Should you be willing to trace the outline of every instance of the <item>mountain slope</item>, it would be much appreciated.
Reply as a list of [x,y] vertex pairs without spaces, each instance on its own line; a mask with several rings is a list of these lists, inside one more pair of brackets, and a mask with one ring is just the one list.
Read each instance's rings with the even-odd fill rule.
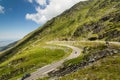
[[94,63],[95,64],[90,65],[85,68],[79,70],[75,72],[65,76],[64,77],[59,79],[60,80],[69,80],[67,79],[71,80],[75,80],[73,79],[80,80],[78,79],[82,80],[86,80],[84,79],[89,80],[104,80],[102,79],[107,80],[119,80],[120,78],[119,74],[120,76],[120,67],[119,69],[120,65],[120,54],[116,54],[112,56],[109,56]]
[[[50,20],[45,24],[36,30],[30,33],[21,40],[14,45],[15,46],[1,53],[0,54],[0,67],[2,67],[0,70],[4,70],[3,67],[8,67],[9,64],[15,61],[19,60],[22,62],[21,58],[27,60],[27,58],[23,55],[30,54],[35,55],[37,54],[32,51],[35,51],[40,52],[44,50],[39,51],[39,46],[42,47],[46,45],[45,42],[49,41],[60,40],[100,40],[115,41],[120,42],[120,4],[120,0],[91,0],[87,1],[81,2],[75,5],[70,9],[66,11],[60,15]],[[14,69],[14,71],[16,70],[19,72],[15,74],[17,74],[19,73],[20,69]],[[20,53],[21,57],[16,58],[12,58],[18,56]],[[31,56],[28,60],[28,61],[32,59]],[[16,63],[12,66],[17,65],[18,65],[18,63]],[[9,69],[7,72],[8,72],[7,74],[9,73]],[[1,75],[0,75],[1,78],[3,76]],[[58,51],[60,50],[56,50],[54,51]],[[34,67],[36,66],[32,66],[30,67]],[[21,72],[24,73],[25,71]],[[50,52],[52,52],[51,49]],[[10,66],[11,67],[13,68],[14,67]],[[60,52],[62,52],[61,50]],[[49,50],[48,51],[49,53]]]
[[[81,2],[77,4],[70,9],[66,11],[62,14],[56,17],[49,21],[41,27],[38,29],[29,34],[24,38],[20,41],[19,41],[14,50],[18,50],[16,48],[20,47],[19,48],[23,47],[28,46],[31,44],[35,44],[51,40],[91,40],[92,38],[96,40],[96,39],[114,41],[119,41],[120,39],[119,34],[120,36],[120,32],[119,28],[120,24],[119,22],[120,10],[119,11],[120,5],[120,1],[118,0],[88,0],[90,1]],[[9,54],[9,51],[6,53]]]
[[[118,79],[118,80],[120,79],[119,75],[120,75],[119,71],[120,73],[119,65],[120,67],[120,58],[119,60],[120,56],[119,57],[120,49],[120,43],[116,42],[109,42],[109,45],[106,45],[104,41],[77,41],[79,42],[75,41],[72,41],[68,42],[70,41],[65,42],[64,40],[64,43],[66,43],[70,45],[73,45],[81,49],[83,49],[83,50],[80,56],[74,59],[69,60],[65,62],[64,63],[62,67],[60,69],[56,70],[53,71],[49,73],[50,78],[51,77],[56,77],[57,75],[58,79],[60,76],[60,80],[66,80],[70,79],[71,80],[75,79],[80,80],[78,79],[82,80],[87,79],[91,80],[95,79],[96,80],[96,79],[101,80],[103,79],[108,80],[112,80],[110,79],[114,80]],[[68,74],[70,75],[65,75]],[[113,65],[115,66],[112,66]],[[113,74],[115,75],[112,75]]]

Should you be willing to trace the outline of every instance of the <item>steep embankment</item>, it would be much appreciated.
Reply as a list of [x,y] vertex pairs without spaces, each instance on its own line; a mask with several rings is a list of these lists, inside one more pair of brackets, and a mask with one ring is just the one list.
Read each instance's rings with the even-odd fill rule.
[[75,80],[73,79],[80,80],[78,79],[82,80],[86,80],[84,79],[91,80],[104,80],[102,79],[107,80],[119,80],[120,78],[119,74],[120,76],[120,53],[118,54],[116,54],[112,56],[109,56],[98,61],[84,68],[80,69],[77,71],[63,77],[64,78],[57,79],[60,80],[69,80],[67,79],[71,80]]
[[42,44],[40,45],[34,46],[29,46],[34,48],[30,50],[29,51],[29,47],[23,50],[12,57],[11,57],[7,60],[6,60],[2,63],[0,65],[0,80],[6,80],[10,79],[17,80],[17,78],[22,77],[24,74],[33,72],[39,68],[40,68],[55,61],[56,61],[60,60],[68,56],[69,53],[71,53],[71,49],[64,47],[57,46],[53,45]]
[[64,63],[62,67],[49,73],[49,77],[41,79],[38,80],[49,80],[49,78],[52,79],[52,78],[58,80],[71,80],[75,79],[80,80],[88,79],[91,80],[95,79],[102,80],[102,79],[109,80],[115,80],[120,79],[119,74],[120,76],[120,68],[119,70],[120,64],[120,43],[118,42],[108,42],[108,44],[107,45],[105,41],[59,41],[61,42],[57,41],[52,43],[66,44],[73,45],[81,49],[83,49],[80,56],[74,59],[69,60],[65,62]]
[[[87,41],[81,41],[77,42],[73,41],[67,42],[63,41],[65,42],[59,42],[61,43],[65,43],[73,45],[78,47],[82,49],[83,49],[83,50],[80,56],[77,58],[69,60],[64,63],[64,67],[59,70],[51,72],[51,73],[48,74],[51,76],[63,76],[70,73],[74,72],[80,69],[80,70],[86,67],[87,66],[92,65],[94,62],[101,61],[101,59],[111,57],[109,56],[113,56],[117,55],[115,56],[120,57],[119,55],[120,51],[120,43],[116,42],[109,42],[109,45],[107,44],[103,41],[91,41],[93,42]],[[119,63],[116,63],[119,67],[120,65],[118,64],[120,63],[119,60],[118,61],[115,57],[114,59]],[[116,68],[117,70],[117,66],[109,66],[111,68]],[[73,78],[77,78],[78,80],[77,73],[76,76],[71,77]],[[115,70],[114,70],[112,71],[111,72],[111,73],[115,73]],[[108,60],[112,60],[111,61],[113,60],[112,57]],[[96,74],[96,77],[100,77],[100,76]],[[110,63],[106,61],[106,64]],[[116,77],[119,77],[117,74]],[[110,64],[112,65],[112,63]],[[103,66],[105,66],[104,64]],[[106,74],[105,72],[104,74]],[[109,73],[108,75],[110,75]],[[82,77],[81,75],[80,77]],[[70,78],[70,75],[69,76]]]
[[52,19],[38,29],[32,32],[25,37],[21,40],[16,45],[13,49],[6,51],[3,56],[0,57],[0,61],[4,61],[5,55],[9,55],[10,54],[11,56],[15,54],[20,50],[24,49],[26,46],[35,45],[42,43],[43,41],[56,40],[94,40],[98,39],[101,40],[118,41],[120,40],[120,31],[119,27],[120,25],[119,21],[120,13],[120,1],[118,0],[88,0],[90,1],[81,2],[77,4],[70,9],[66,11],[62,14]]
[[[2,74],[0,77],[2,77],[2,75],[5,77],[12,74],[11,72],[10,74],[10,68],[13,68],[13,72],[18,72],[19,74],[22,70],[22,73],[24,73],[26,69],[29,70],[34,67],[36,66],[34,65],[31,65],[30,69],[29,67],[21,68],[18,69],[14,67],[16,65],[18,65],[20,64],[16,62],[28,61],[28,62],[31,61],[33,57],[25,57],[26,53],[28,55],[36,55],[39,52],[43,51],[44,49],[39,51],[39,46],[41,46],[42,47],[45,42],[53,40],[102,40],[115,41],[120,42],[120,0],[91,0],[87,1],[81,2],[75,5],[70,9],[66,11],[60,15],[50,20],[45,24],[43,26],[32,32],[26,36],[21,40],[15,44],[15,46],[10,49],[0,53],[0,64],[2,64],[2,66],[0,68],[1,72],[2,71],[6,70],[7,74]],[[16,64],[13,66],[11,66],[11,63],[15,63]],[[51,53],[53,52],[48,50],[46,51]],[[55,53],[60,50],[55,50],[56,52],[53,51]],[[19,55],[21,55],[21,57],[15,57]],[[30,65],[27,62],[26,66]],[[34,56],[35,59],[38,56]],[[34,64],[34,60],[33,60],[33,64]],[[54,60],[53,58],[52,62]],[[60,52],[62,52],[61,50]],[[13,58],[15,59],[12,59]]]
[[[79,56],[78,58],[65,62],[65,64],[63,64],[68,66],[63,66],[65,67],[61,70],[59,70],[59,74],[57,71],[55,75],[54,73],[53,75],[62,76],[63,76],[63,77],[58,80],[69,80],[67,79],[71,80],[75,79],[80,80],[78,79],[82,80],[86,79],[93,80],[104,80],[102,79],[109,80],[119,80],[120,78],[120,67],[119,69],[120,65],[120,43],[116,42],[110,42],[110,44],[108,45],[97,45],[100,43],[95,41],[94,43],[95,43],[94,46],[90,46],[94,44],[92,43],[91,44],[91,45],[84,46],[83,51],[83,56]],[[73,44],[81,48],[82,45],[78,44],[82,42],[77,42],[77,44],[75,43]],[[62,75],[68,74],[66,73],[70,73],[68,75],[64,76]],[[89,42],[86,43],[87,45]],[[82,43],[84,44],[84,43],[86,42]]]
[[38,70],[32,73],[30,77],[29,77],[24,80],[33,80],[31,79],[36,80],[40,78],[45,77],[46,77],[48,73],[56,69],[63,64],[64,61],[78,57],[80,55],[81,51],[79,48],[72,46],[64,44],[56,44],[56,45],[69,47],[70,48],[73,50],[69,56],[57,62],[55,62],[51,64],[50,64],[38,69]]

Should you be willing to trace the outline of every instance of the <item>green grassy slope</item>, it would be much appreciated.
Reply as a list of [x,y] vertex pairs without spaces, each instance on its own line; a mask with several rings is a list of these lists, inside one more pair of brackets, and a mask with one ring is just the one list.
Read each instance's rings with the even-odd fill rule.
[[[61,59],[66,57],[71,51],[69,48],[62,47],[51,45],[37,45],[36,47],[35,45],[33,49],[29,49],[29,47],[28,47],[25,49],[21,51],[15,55],[11,57],[7,60],[6,60],[2,63],[0,65],[0,80],[7,80],[18,76],[18,77],[23,75],[23,74],[32,72],[39,68],[44,66],[53,62]],[[13,79],[16,80],[16,79],[17,78]]]
[[[59,77],[61,78],[56,78],[56,80],[75,80],[73,79],[78,80],[118,80],[120,79],[119,74],[120,76],[120,68],[119,70],[120,64],[120,45],[115,45],[112,43],[111,42],[109,47],[106,46],[105,42],[93,41],[94,42],[88,41],[81,41],[77,42],[77,41],[75,42],[66,41],[62,42],[59,43],[64,44],[66,44],[64,43],[71,45],[73,45],[81,49],[83,49],[82,53],[81,54],[78,58],[72,59],[65,62],[64,63],[62,67],[60,68],[63,72],[62,74],[60,70],[57,74],[59,75],[60,73],[61,75],[64,74],[64,70],[65,72],[66,68],[69,73],[67,75],[63,76]],[[81,63],[85,61],[87,61],[87,60],[91,55],[91,59],[92,58],[96,56],[97,57],[101,56],[97,54],[101,53],[102,55],[104,52],[107,53],[111,53],[112,49],[115,53],[116,54],[105,56],[107,57],[103,57],[99,59],[95,62],[88,65],[82,68],[79,67],[76,71],[69,72],[69,70],[75,68],[75,66],[80,64]],[[53,77],[49,77],[41,79],[38,80],[48,80],[53,78],[54,80],[54,75]],[[57,41],[56,43],[58,43]]]
[[[26,67],[27,67],[31,64],[28,63],[38,64],[35,67],[40,67],[41,64],[42,66],[56,60],[55,58],[51,56],[52,57],[52,61],[51,59],[47,61],[46,61],[43,56],[43,59],[35,59],[38,57],[37,54],[40,57],[44,55],[42,52],[47,51],[44,53],[50,53],[50,55],[54,55],[51,53],[53,53],[57,54],[56,57],[58,56],[59,59],[66,53],[62,50],[57,49],[53,50],[47,48],[47,50],[42,48],[45,44],[45,42],[49,41],[60,40],[102,40],[115,41],[120,42],[120,0],[88,0],[90,1],[81,2],[75,5],[70,9],[66,11],[60,15],[50,20],[45,24],[36,30],[30,33],[22,39],[15,44],[15,46],[5,51],[0,53],[0,72],[5,70],[5,72],[4,73],[0,73],[0,78],[1,76],[6,74],[8,76],[10,75],[12,71],[19,72],[16,74],[20,74],[24,67],[27,72]],[[17,60],[18,62],[20,61],[22,68],[16,69],[13,67],[16,65],[17,67]],[[36,63],[37,60],[43,61],[44,64]],[[61,53],[65,53],[61,55],[58,54],[57,53],[57,52]],[[17,75],[15,75],[13,73],[12,77]],[[34,56],[32,57],[28,56],[30,55]],[[9,65],[13,63],[14,65],[12,66],[13,65]],[[27,69],[30,70],[31,68],[31,67]],[[23,64],[26,66],[22,66]],[[34,67],[33,65],[31,66]],[[39,48],[40,46],[40,50]]]
[[70,9],[66,11],[62,14],[52,19],[45,24],[43,26],[32,32],[26,36],[21,40],[16,45],[13,49],[6,51],[2,57],[0,54],[1,58],[0,57],[1,61],[2,61],[3,56],[7,55],[11,53],[12,53],[11,56],[15,54],[20,50],[32,44],[38,44],[42,42],[53,40],[89,40],[96,39],[114,41],[119,41],[120,39],[120,32],[119,28],[120,24],[119,22],[120,10],[120,1],[118,0],[88,0],[90,1],[81,2],[77,4]]
[[58,79],[61,80],[69,80],[67,79],[71,80],[75,80],[73,79],[78,80],[119,80],[120,78],[119,74],[120,76],[120,54],[115,54],[117,55],[107,57],[98,61],[93,64],[89,66],[87,66],[87,67],[77,71],[78,72],[75,72],[63,77],[64,78]]
[[[65,76],[58,79],[56,80],[119,80],[120,78],[119,74],[120,76],[120,67],[119,69],[120,65],[120,54],[115,54],[117,55],[107,57],[98,61],[93,64],[86,67],[75,72],[69,74]],[[49,78],[44,78],[42,79],[38,79],[41,80],[49,80]]]

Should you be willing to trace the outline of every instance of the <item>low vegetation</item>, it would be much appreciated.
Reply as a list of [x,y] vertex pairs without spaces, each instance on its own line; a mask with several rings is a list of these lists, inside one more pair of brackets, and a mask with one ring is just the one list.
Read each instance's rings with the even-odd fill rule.
[[[22,39],[17,42],[13,47],[5,51],[0,53],[0,79],[3,80],[13,79],[13,80],[18,78],[15,78],[21,76],[26,72],[31,72],[45,65],[60,59],[66,57],[70,50],[66,49],[65,47],[61,47],[50,45],[46,45],[45,43],[49,41],[57,41],[52,43],[58,43],[73,45],[80,48],[80,49],[84,49],[82,53],[78,58],[70,60],[63,64],[67,67],[78,64],[83,61],[87,60],[88,57],[94,54],[98,54],[102,51],[106,51],[107,53],[112,52],[109,50],[113,50],[112,54],[113,53],[117,53],[116,52],[117,49],[118,54],[113,54],[113,56],[110,56],[110,54],[102,59],[98,60],[92,65],[82,69],[76,72],[61,78],[61,80],[66,80],[83,79],[93,80],[97,79],[99,80],[103,79],[108,80],[112,79],[113,80],[119,80],[120,78],[118,75],[120,75],[119,70],[120,65],[119,61],[119,50],[120,46],[116,44],[115,45],[111,45],[112,48],[110,48],[104,44],[106,43],[101,41],[113,41],[120,42],[120,0],[87,0],[89,1],[80,2],[75,5],[70,9],[59,15],[50,20],[42,26],[36,30],[30,33]],[[94,40],[99,40],[95,42],[94,41]]]
[[120,78],[119,74],[120,76],[120,67],[119,69],[120,65],[120,53],[117,54],[113,55],[114,56],[109,56],[96,62],[95,63],[88,66],[75,72],[65,76],[59,79],[60,80],[69,80],[67,79],[72,80],[119,80]]
[[[46,79],[46,78],[40,79],[43,80],[47,80],[51,78],[52,76],[53,78],[57,76],[57,77],[60,77],[59,79],[60,80],[72,80],[76,79],[77,80],[81,79],[82,80],[86,79],[90,80],[94,80],[98,79],[99,80],[103,79],[108,80],[112,79],[113,80],[118,80],[120,79],[119,75],[120,73],[118,72],[116,73],[117,70],[119,70],[120,58],[119,60],[120,56],[119,54],[120,52],[120,46],[119,44],[113,45],[113,43],[109,43],[111,44],[108,46],[103,42],[99,43],[98,41],[96,47],[91,41],[91,45],[87,45],[88,43],[90,44],[90,42],[86,42],[86,45],[87,46],[83,45],[82,47],[80,42],[74,42],[70,42],[72,45],[77,46],[83,49],[83,50],[80,56],[77,58],[66,61],[60,69],[61,70],[54,71],[49,73],[49,74],[51,77]],[[112,74],[113,78],[109,76],[111,76]],[[70,43],[68,41],[67,43]],[[85,43],[85,42],[83,43],[84,45]],[[79,43],[79,46],[78,46],[78,43]],[[64,76],[62,77],[59,76]],[[83,46],[84,48],[82,48]],[[115,65],[114,63],[115,61]],[[88,73],[87,71],[88,69]],[[66,75],[67,74],[69,75]]]
[[48,45],[48,46],[46,45],[44,46],[40,46],[36,47],[33,49],[27,49],[26,47],[26,50],[20,52],[15,55],[1,64],[0,65],[0,79],[5,80],[7,80],[11,78],[16,79],[15,77],[18,76],[19,78],[19,74],[21,76],[25,74],[25,73],[29,73],[36,70],[37,69],[41,67],[51,63],[57,60],[59,60],[66,57],[66,56],[72,51],[68,48],[57,46],[51,45],[53,46]]

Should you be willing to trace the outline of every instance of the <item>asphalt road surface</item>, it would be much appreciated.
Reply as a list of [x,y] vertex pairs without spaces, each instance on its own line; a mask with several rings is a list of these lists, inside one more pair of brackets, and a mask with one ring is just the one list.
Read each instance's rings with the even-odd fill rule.
[[23,80],[34,80],[47,76],[47,72],[48,73],[54,70],[58,67],[62,65],[62,63],[66,60],[72,59],[78,57],[80,55],[81,51],[79,48],[72,46],[64,44],[56,44],[60,46],[65,46],[71,48],[73,50],[71,54],[67,57],[57,62],[53,63],[50,64],[38,69],[38,70],[32,73],[31,72],[31,76]]

